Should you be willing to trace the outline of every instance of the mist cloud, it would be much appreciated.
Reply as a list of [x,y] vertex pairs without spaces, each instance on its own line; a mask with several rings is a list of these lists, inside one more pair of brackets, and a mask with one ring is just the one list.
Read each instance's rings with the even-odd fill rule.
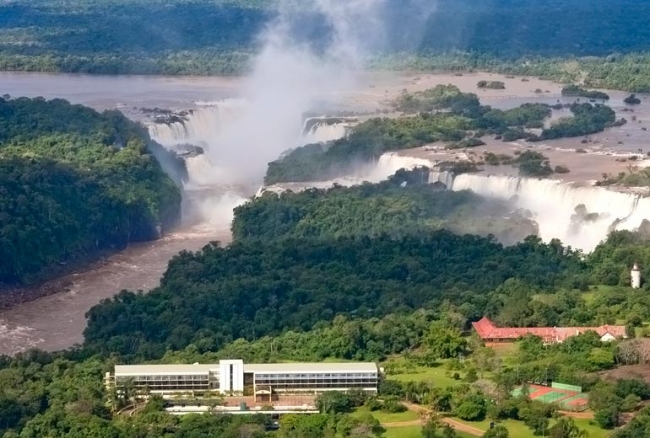
[[[395,0],[286,0],[281,2],[278,14],[260,36],[263,48],[254,61],[252,74],[246,79],[242,97],[249,103],[237,119],[226,126],[217,138],[207,140],[211,147],[206,149],[206,155],[214,167],[212,178],[214,182],[261,182],[267,165],[287,149],[295,146],[300,136],[303,115],[325,96],[331,97],[354,85],[363,67],[365,58],[387,46],[395,25],[391,20],[394,11],[401,10],[399,19],[404,31],[416,28],[433,10],[432,1],[404,0],[398,5]],[[411,16],[411,22],[405,22],[404,11]]]

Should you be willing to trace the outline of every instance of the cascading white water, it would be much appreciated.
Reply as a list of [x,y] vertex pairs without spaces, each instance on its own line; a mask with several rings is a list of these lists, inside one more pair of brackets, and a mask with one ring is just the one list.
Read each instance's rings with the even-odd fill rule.
[[212,140],[219,138],[226,125],[240,118],[247,107],[246,101],[235,99],[229,99],[209,105],[205,104],[189,113],[182,122],[164,123],[156,123],[149,125],[149,135],[156,141],[166,147],[172,148],[179,144],[193,144],[205,147],[209,145]]
[[348,124],[344,123],[326,124],[328,123],[317,123],[306,133],[304,133],[298,146],[315,143],[322,143],[336,140],[346,137],[349,128]]
[[[610,190],[598,187],[580,187],[557,180],[463,174],[455,176],[450,172],[430,172],[429,183],[441,182],[449,189],[454,191],[469,190],[487,198],[494,198],[513,202],[515,208],[529,211],[538,225],[540,237],[547,242],[555,238],[559,239],[565,244],[590,253],[613,230],[636,230],[646,218],[650,221],[650,198]],[[437,164],[425,159],[401,156],[394,153],[388,153],[381,156],[376,165],[364,170],[353,176],[325,182],[309,183],[282,184],[260,189],[258,196],[265,191],[280,192],[287,189],[295,191],[311,187],[326,188],[336,184],[347,186],[359,184],[365,181],[376,182],[386,179],[401,169],[411,169],[421,166],[431,167]]]
[[384,153],[379,159],[376,165],[366,177],[368,182],[378,182],[387,179],[399,170],[404,169],[410,170],[419,167],[432,167],[433,163],[429,160],[425,159],[398,155],[395,153]]
[[[189,112],[183,120],[170,123],[156,123],[149,125],[149,133],[152,139],[172,150],[176,150],[177,146],[190,144],[202,147],[205,154],[186,158],[189,179],[189,183],[196,186],[207,186],[221,183],[229,179],[222,176],[228,172],[228,167],[220,164],[220,153],[226,153],[220,149],[229,143],[227,136],[228,126],[238,121],[245,115],[249,105],[245,100],[229,99],[217,102],[205,102],[197,103],[199,107]],[[303,127],[296,125],[295,130],[296,141],[287,143],[287,148],[302,146],[307,144],[333,141],[345,137],[350,126],[350,122],[346,121],[339,123],[329,123],[326,118],[321,122],[306,121]],[[310,129],[304,132],[308,122],[310,123]],[[250,130],[256,130],[253,125]]]
[[383,181],[395,174],[398,170],[405,169],[409,170],[418,167],[430,167],[434,164],[430,160],[405,156],[401,156],[395,153],[386,153],[381,156],[377,163],[360,168],[358,171],[351,175],[327,181],[306,182],[298,183],[282,183],[269,186],[261,187],[258,191],[256,196],[260,196],[266,192],[280,193],[287,190],[290,190],[295,192],[311,188],[325,189],[330,188],[335,184],[348,187],[361,184],[365,182],[376,183]]
[[[540,236],[545,242],[555,238],[561,239],[564,244],[590,252],[613,230],[637,230],[644,219],[650,219],[650,199],[631,194],[617,192],[598,187],[578,187],[572,184],[550,179],[536,179],[500,176],[486,176],[467,174],[462,174],[455,177],[448,188],[455,191],[470,190],[482,196],[513,201],[518,208],[522,208],[531,212],[539,227]],[[437,173],[431,173],[431,181],[441,181],[441,175]],[[575,210],[583,205],[588,215]]]
[[440,183],[444,184],[446,188],[451,189],[453,185],[454,177],[453,173],[447,171],[439,172],[435,172],[431,171],[429,175],[429,183],[432,184],[436,183]]

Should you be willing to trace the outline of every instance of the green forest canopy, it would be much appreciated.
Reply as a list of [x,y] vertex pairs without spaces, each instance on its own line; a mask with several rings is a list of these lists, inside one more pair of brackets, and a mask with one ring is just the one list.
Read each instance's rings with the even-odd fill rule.
[[162,157],[166,154],[160,146],[152,143],[145,130],[116,111],[99,112],[58,99],[52,100],[19,98],[11,100],[0,99],[0,195],[0,283],[14,283],[32,280],[63,263],[84,258],[106,248],[121,248],[131,241],[152,239],[158,236],[157,227],[165,231],[180,219],[180,190],[163,171],[153,153]]
[[481,295],[492,290],[509,278],[518,278],[540,289],[550,289],[582,272],[580,258],[575,254],[564,255],[565,249],[558,243],[548,246],[533,238],[515,246],[505,247],[490,239],[473,236],[456,236],[444,230],[417,236],[407,236],[400,239],[351,237],[328,240],[318,239],[240,240],[225,248],[212,245],[197,253],[182,253],[172,260],[159,288],[147,294],[136,294],[125,291],[88,311],[88,328],[84,332],[87,347],[93,351],[146,358],[160,357],[168,349],[178,349],[205,338],[217,350],[227,342],[239,338],[251,339],[291,329],[308,330],[318,322],[331,320],[338,314],[357,315],[361,317],[381,316],[401,309],[405,311],[438,305],[446,299],[456,303],[482,301]]
[[537,225],[531,220],[513,211],[507,202],[488,201],[469,191],[455,192],[442,189],[434,189],[428,183],[429,171],[424,168],[410,172],[400,171],[389,180],[378,184],[365,184],[354,187],[335,187],[329,190],[308,190],[297,193],[285,192],[281,194],[267,193],[237,208],[232,228],[234,239],[252,238],[269,239],[280,237],[322,237],[332,238],[363,235],[378,236],[384,234],[392,236],[416,235],[439,229],[447,229],[458,234],[493,235],[503,244],[513,244],[538,233]]
[[[620,55],[648,51],[650,35],[643,17],[650,15],[650,5],[634,0],[618,0],[616,9],[606,0],[589,0],[578,2],[567,0],[527,0],[515,2],[508,0],[443,0],[437,2],[435,11],[428,19],[412,4],[399,0],[390,0],[380,14],[385,25],[385,43],[377,62],[385,67],[461,70],[506,68],[511,70],[538,69],[534,74],[557,77],[582,71],[588,79],[639,92],[650,91],[650,84],[643,74],[648,69],[643,60],[620,59]],[[275,15],[276,0],[184,0],[172,2],[157,0],[116,0],[97,2],[89,0],[14,0],[0,5],[0,69],[7,70],[53,71],[117,74],[238,74],[247,69],[249,57],[259,49],[257,35]],[[293,24],[296,40],[320,47],[329,43],[329,29],[321,16],[298,11]],[[564,60],[582,56],[580,68],[566,69]],[[608,57],[614,63],[589,60],[590,56]],[[539,57],[560,59],[547,64]],[[404,60],[415,55],[417,60]]]
[[[493,370],[496,385],[511,385],[529,379],[556,378],[594,388],[599,379],[591,373],[612,368],[620,356],[617,343],[604,344],[590,333],[550,349],[534,339],[523,339],[511,366],[500,367],[481,349],[460,336],[469,323],[486,314],[502,325],[529,326],[612,324],[623,318],[633,326],[650,319],[649,291],[615,286],[629,283],[629,264],[637,260],[649,275],[650,255],[647,236],[618,231],[587,257],[569,250],[556,241],[546,244],[533,237],[507,248],[488,238],[455,235],[443,230],[400,236],[369,236],[365,229],[333,221],[346,237],[336,235],[335,229],[322,228],[310,237],[285,237],[296,231],[291,220],[274,225],[274,215],[295,209],[318,225],[343,214],[323,207],[331,200],[351,212],[350,200],[393,195],[398,179],[386,183],[275,197],[265,197],[237,211],[235,243],[226,248],[213,244],[196,253],[182,252],[171,261],[159,287],[146,294],[125,291],[91,309],[83,346],[64,353],[29,352],[14,359],[0,358],[0,430],[13,429],[6,437],[72,436],[149,437],[169,436],[186,437],[209,433],[235,438],[251,428],[230,416],[188,416],[180,420],[151,405],[133,417],[114,416],[104,402],[112,396],[102,387],[102,377],[114,362],[139,362],[145,360],[192,363],[236,356],[251,361],[348,359],[355,360],[382,360],[394,354],[409,354],[413,364],[430,365],[442,358],[453,360],[457,354],[472,354],[457,369],[466,374]],[[441,403],[446,390],[393,382],[381,392],[421,403]],[[406,198],[415,203],[434,203],[433,212],[457,201],[461,204],[469,194],[457,193],[457,199],[439,191],[427,196],[416,185]],[[610,405],[627,396],[617,384],[608,390],[604,403]],[[493,407],[488,397],[475,387],[465,387],[465,395]],[[613,285],[585,300],[579,290],[601,284]],[[254,437],[265,437],[265,419],[248,418],[257,428]],[[379,230],[392,221],[388,211],[376,218]],[[442,337],[459,342],[452,350],[433,341]],[[516,410],[507,410],[508,400],[498,418],[516,418]],[[282,425],[278,436],[292,436]],[[334,421],[316,415],[312,421]],[[454,406],[460,393],[452,391]],[[251,220],[262,220],[254,229]]]

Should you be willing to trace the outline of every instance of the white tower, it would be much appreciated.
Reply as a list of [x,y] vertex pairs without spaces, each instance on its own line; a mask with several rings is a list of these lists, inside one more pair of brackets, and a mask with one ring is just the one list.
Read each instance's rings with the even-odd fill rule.
[[641,286],[641,273],[639,269],[637,264],[635,263],[631,271],[631,287],[635,289],[639,289]]

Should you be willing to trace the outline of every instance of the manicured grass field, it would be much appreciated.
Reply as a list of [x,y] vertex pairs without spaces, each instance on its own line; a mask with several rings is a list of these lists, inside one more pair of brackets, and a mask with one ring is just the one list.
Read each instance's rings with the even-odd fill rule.
[[[514,420],[504,420],[499,423],[503,425],[508,429],[511,437],[524,438],[536,438],[531,431],[523,422]],[[574,419],[577,426],[581,429],[585,429],[589,434],[589,438],[605,438],[612,432],[610,431],[604,430],[595,425],[590,424],[590,420],[582,419]],[[490,420],[486,420],[479,422],[472,422],[464,421],[454,417],[453,419],[457,421],[479,429],[486,430],[489,428]],[[554,425],[554,420],[551,420],[550,426]]]
[[578,427],[585,430],[589,433],[589,438],[604,438],[610,435],[613,432],[601,429],[598,425],[589,423],[594,421],[593,420],[583,419],[573,419]]
[[380,411],[374,411],[372,412],[365,408],[361,407],[354,412],[353,415],[361,415],[369,413],[379,421],[382,423],[389,423],[410,421],[417,420],[420,418],[418,414],[412,411],[408,411],[397,413],[388,413]]
[[[387,378],[391,380],[395,380],[404,382],[409,381],[420,381],[431,382],[440,387],[455,386],[461,384],[463,380],[455,380],[451,377],[447,375],[448,371],[442,361],[438,366],[432,367],[415,367],[412,371],[396,374],[388,374]],[[461,379],[466,373],[458,371]],[[450,373],[453,375],[454,371]]]
[[419,426],[405,426],[407,427],[391,428],[387,428],[383,436],[386,438],[422,438],[421,432],[422,428]]
[[[422,438],[421,432],[422,428],[419,426],[405,426],[407,427],[391,428],[387,428],[383,438]],[[459,438],[476,438],[475,436],[460,432],[456,432]]]

